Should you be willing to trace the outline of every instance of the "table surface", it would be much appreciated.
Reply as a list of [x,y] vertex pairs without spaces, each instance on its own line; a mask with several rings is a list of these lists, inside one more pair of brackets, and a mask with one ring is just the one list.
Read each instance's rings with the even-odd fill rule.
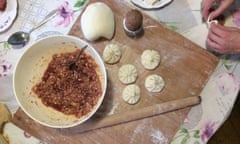
[[[239,55],[220,55],[219,57],[221,60],[201,93],[202,99],[201,105],[193,107],[190,111],[173,139],[166,139],[160,129],[152,135],[152,143],[191,143],[195,142],[202,143],[206,143],[227,118],[235,102],[239,88],[239,76],[240,70],[238,65],[239,61]],[[51,5],[46,4],[45,1],[19,0],[18,17],[9,30],[0,35],[0,40],[5,40],[12,33],[19,30],[28,30],[45,15],[54,8],[64,6],[70,13],[76,11],[68,18],[64,20],[60,15],[31,34],[31,43],[39,38],[54,34],[68,34],[71,28],[77,19],[82,10],[79,6],[75,5],[79,0],[71,0],[67,2],[54,0]],[[205,24],[202,22],[200,10],[200,0],[177,0],[179,1],[174,1],[165,7],[160,9],[148,10],[140,9],[156,20],[167,26],[168,28],[177,32],[204,48],[205,48],[205,39],[208,31]],[[25,48],[19,49],[14,49],[4,43],[0,47],[0,89],[1,93],[0,102],[5,103],[14,114],[18,106],[14,97],[12,85],[12,73],[16,62],[23,52]],[[19,139],[25,143],[41,142],[42,141],[30,136],[25,137],[27,133],[10,123],[5,126],[4,134],[9,136],[13,140],[20,141]],[[233,11],[237,14],[227,17],[225,25],[238,26],[238,23],[232,20],[238,17],[238,11]],[[142,135],[141,131],[135,133],[135,136],[140,136]],[[233,9],[239,5],[237,2],[233,8]],[[12,134],[14,128],[16,133]],[[18,136],[14,136],[17,132]],[[57,7],[52,7],[53,4]],[[132,4],[128,1],[129,4]]]

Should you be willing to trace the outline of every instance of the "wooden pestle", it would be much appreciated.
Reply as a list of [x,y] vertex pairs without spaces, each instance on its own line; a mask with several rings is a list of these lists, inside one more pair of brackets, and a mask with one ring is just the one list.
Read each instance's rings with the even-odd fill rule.
[[128,122],[145,118],[161,114],[177,110],[191,106],[199,104],[201,101],[201,97],[199,96],[193,96],[191,97],[183,98],[166,102],[165,102],[158,104],[154,104],[154,105],[130,111],[122,112],[124,113],[115,114],[105,117],[101,119],[98,119],[94,122],[87,123],[89,122],[87,122],[80,125],[72,129],[71,128],[68,130],[74,133],[80,133],[101,128],[107,127],[119,124]]

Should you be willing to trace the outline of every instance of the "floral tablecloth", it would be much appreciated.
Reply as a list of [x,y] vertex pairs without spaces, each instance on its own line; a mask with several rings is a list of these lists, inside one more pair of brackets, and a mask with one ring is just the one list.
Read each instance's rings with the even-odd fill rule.
[[[162,144],[168,143],[177,144],[202,144],[207,143],[210,138],[225,121],[231,112],[239,90],[239,83],[240,69],[239,65],[240,59],[240,55],[218,55],[221,60],[202,92],[202,102],[200,105],[196,106],[191,109],[182,126],[180,127],[173,140],[159,139],[157,143]],[[0,34],[0,40],[2,41],[7,40],[8,36],[14,32],[19,30],[26,31],[30,30],[34,25],[42,19],[50,12],[56,8],[61,10],[61,12],[49,22],[31,34],[30,44],[36,40],[49,35],[62,34],[67,34],[81,12],[86,2],[85,0],[70,0],[66,1],[62,0],[54,0],[50,1],[44,0],[18,0],[18,16],[10,29]],[[175,0],[171,3],[162,9],[148,10],[140,9],[145,12],[155,19],[164,24],[169,28],[181,34],[206,49],[205,41],[208,31],[206,25],[202,20],[200,9],[201,0]],[[12,78],[13,70],[18,59],[24,51],[24,48],[15,49],[6,43],[0,43],[0,102],[6,104],[13,114],[17,110],[18,105],[14,97],[12,85]],[[12,123],[8,123],[4,129],[4,135],[11,139],[11,143],[38,144],[43,142],[33,137],[29,134],[20,129]],[[239,1],[236,2],[227,14],[225,25],[240,27],[240,11],[238,11]],[[132,3],[128,0],[124,0],[127,2]]]

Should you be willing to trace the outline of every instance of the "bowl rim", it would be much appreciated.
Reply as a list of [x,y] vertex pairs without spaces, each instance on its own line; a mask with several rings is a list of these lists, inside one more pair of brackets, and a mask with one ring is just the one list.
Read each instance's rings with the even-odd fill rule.
[[[19,59],[18,59],[16,64],[13,70],[13,77],[12,82],[14,95],[20,107],[24,112],[28,116],[36,122],[48,127],[55,128],[70,128],[81,124],[88,120],[94,115],[101,105],[103,103],[107,88],[107,71],[105,65],[101,56],[100,55],[94,48],[91,44],[86,41],[85,41],[80,38],[74,36],[68,35],[52,35],[38,40],[32,43],[25,47],[25,49]],[[59,124],[55,125],[50,124],[44,121],[39,120],[35,117],[30,114],[25,108],[20,101],[19,96],[16,91],[16,87],[15,83],[16,77],[16,72],[18,68],[19,64],[27,52],[30,51],[33,46],[46,40],[54,38],[60,38],[58,37],[65,38],[67,39],[65,40],[73,40],[78,41],[84,45],[88,45],[88,48],[91,48],[94,53],[95,53],[97,57],[92,57],[96,60],[98,60],[99,65],[101,72],[103,76],[103,82],[102,80],[103,85],[102,90],[102,94],[97,103],[89,113],[87,114],[86,118],[77,121],[70,124],[62,125]]]

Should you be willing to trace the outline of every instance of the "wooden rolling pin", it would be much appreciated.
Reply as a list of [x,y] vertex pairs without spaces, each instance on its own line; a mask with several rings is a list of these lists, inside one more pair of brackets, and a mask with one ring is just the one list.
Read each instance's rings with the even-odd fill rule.
[[199,104],[201,101],[201,97],[199,96],[192,96],[194,97],[189,97],[175,100],[157,104],[139,109],[124,112],[124,113],[115,114],[105,117],[101,119],[94,119],[94,123],[93,121],[84,123],[76,127],[68,129],[67,131],[71,133],[80,133],[101,128],[107,127],[119,124],[128,122],[145,118],[165,113],[177,110],[191,106]]

